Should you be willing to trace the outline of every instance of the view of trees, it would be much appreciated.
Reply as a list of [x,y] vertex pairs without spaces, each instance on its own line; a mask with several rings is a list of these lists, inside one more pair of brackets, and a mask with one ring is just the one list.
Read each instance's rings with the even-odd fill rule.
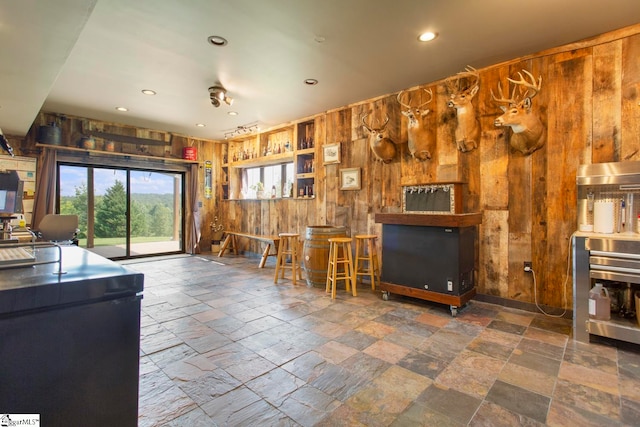
[[[173,237],[173,194],[131,194],[131,237],[144,236]],[[126,192],[122,181],[116,180],[113,186],[108,188],[104,196],[95,196],[95,226],[94,233],[96,238],[126,237]],[[65,214],[73,214],[78,215],[80,231],[78,237],[82,239],[87,237],[87,188],[85,183],[75,188],[75,196],[60,197],[60,213]]]

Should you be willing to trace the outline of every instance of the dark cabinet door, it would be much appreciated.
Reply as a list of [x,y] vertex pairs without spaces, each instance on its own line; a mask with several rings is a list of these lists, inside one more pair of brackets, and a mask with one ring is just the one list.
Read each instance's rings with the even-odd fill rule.
[[473,227],[444,227],[412,226],[389,224],[383,224],[382,270],[382,281],[435,292],[459,295],[473,288],[475,239],[475,231]]
[[5,413],[40,414],[41,425],[52,426],[137,426],[140,323],[140,297],[133,296],[125,298],[36,312],[0,319],[0,406]]

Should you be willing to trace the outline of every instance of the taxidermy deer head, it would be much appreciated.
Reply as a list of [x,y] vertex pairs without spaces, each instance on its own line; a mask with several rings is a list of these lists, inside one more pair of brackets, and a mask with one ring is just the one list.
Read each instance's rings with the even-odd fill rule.
[[546,130],[540,119],[539,113],[532,111],[532,100],[538,93],[541,88],[542,80],[542,76],[540,76],[537,82],[534,76],[530,72],[522,70],[529,80],[525,79],[522,73],[518,72],[519,80],[506,79],[515,85],[510,98],[506,98],[503,94],[501,84],[498,84],[498,99],[491,90],[492,99],[496,102],[501,103],[505,103],[509,107],[499,106],[504,113],[493,121],[496,126],[510,126],[513,132],[510,139],[510,146],[526,155],[530,154],[542,147],[546,140]]
[[384,163],[388,163],[392,161],[396,154],[396,147],[392,140],[389,138],[385,129],[389,121],[389,117],[387,115],[383,124],[376,129],[366,122],[366,119],[369,114],[368,112],[361,117],[362,125],[369,133],[369,145],[375,157],[375,159]]
[[425,128],[426,118],[430,111],[429,109],[423,108],[433,100],[433,94],[432,90],[422,89],[430,96],[426,101],[414,107],[411,106],[411,99],[410,96],[406,103],[403,100],[404,90],[398,94],[397,99],[401,106],[403,107],[402,114],[408,118],[408,148],[411,155],[414,159],[422,161],[431,159],[432,155],[432,151],[435,151],[435,137],[432,132]]
[[462,152],[466,152],[477,148],[480,134],[480,125],[476,117],[475,108],[472,101],[479,88],[479,74],[472,66],[467,66],[464,72],[457,73],[454,77],[446,78],[445,83],[449,97],[447,106],[455,109],[457,120],[455,132],[455,140],[457,148]]

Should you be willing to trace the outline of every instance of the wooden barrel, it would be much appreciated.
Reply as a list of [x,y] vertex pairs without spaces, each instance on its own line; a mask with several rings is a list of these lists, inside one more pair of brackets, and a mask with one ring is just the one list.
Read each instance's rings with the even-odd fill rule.
[[307,226],[305,236],[303,252],[303,264],[306,277],[307,285],[312,286],[325,287],[326,283],[329,252],[329,244],[328,239],[338,237],[349,237],[349,230],[345,227],[340,227],[325,225],[321,226]]

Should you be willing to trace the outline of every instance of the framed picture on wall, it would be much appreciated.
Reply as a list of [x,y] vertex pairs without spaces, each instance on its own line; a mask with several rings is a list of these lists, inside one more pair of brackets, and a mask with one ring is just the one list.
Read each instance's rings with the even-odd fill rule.
[[340,143],[335,143],[333,144],[327,144],[323,145],[323,165],[331,164],[335,164],[340,163]]
[[341,190],[357,190],[361,189],[361,168],[346,168],[340,170],[340,178]]

